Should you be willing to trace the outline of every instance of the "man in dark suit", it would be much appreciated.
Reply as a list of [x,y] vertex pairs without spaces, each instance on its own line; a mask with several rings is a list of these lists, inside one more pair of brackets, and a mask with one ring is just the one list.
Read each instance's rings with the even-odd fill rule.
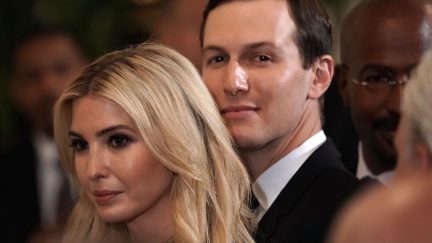
[[66,212],[57,214],[63,205],[57,205],[60,201],[67,198],[68,181],[59,162],[54,142],[52,136],[52,120],[51,111],[55,101],[63,90],[79,73],[87,62],[85,55],[79,43],[71,34],[63,30],[47,28],[37,28],[21,38],[12,51],[11,60],[11,79],[10,86],[13,103],[20,115],[23,125],[18,133],[0,153],[1,163],[5,165],[2,179],[5,192],[6,216],[6,233],[1,236],[8,242],[28,242],[31,237],[32,242],[44,242],[49,238],[57,236],[61,229]]
[[239,1],[210,0],[204,14],[201,32],[201,39],[203,55],[203,78],[215,100],[235,142],[253,181],[252,190],[258,202],[255,210],[259,223],[256,238],[257,242],[323,242],[333,217],[343,202],[357,187],[359,181],[345,169],[331,140],[327,139],[321,128],[320,111],[320,98],[329,86],[333,75],[333,60],[329,53],[332,45],[331,34],[331,26],[326,12],[318,1],[304,0],[261,0]]
[[[406,81],[417,64],[422,54],[431,47],[432,39],[432,14],[430,10],[432,1],[428,0],[366,0],[361,2],[350,11],[343,22],[341,30],[341,59],[342,65],[338,66],[338,84],[344,103],[349,109],[360,142],[354,145],[355,154],[351,152],[353,148],[347,147],[348,152],[341,150],[344,155],[351,157],[350,164],[354,164],[354,171],[359,179],[365,178],[374,178],[387,185],[392,178],[397,159],[395,148],[393,140],[400,118],[400,104]],[[346,132],[339,135],[344,136]]]

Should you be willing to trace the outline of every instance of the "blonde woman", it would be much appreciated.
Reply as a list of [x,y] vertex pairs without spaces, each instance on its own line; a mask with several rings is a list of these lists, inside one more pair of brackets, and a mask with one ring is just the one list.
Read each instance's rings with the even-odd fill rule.
[[63,242],[215,242],[253,242],[249,233],[252,228],[251,213],[247,206],[249,182],[246,171],[232,148],[232,142],[215,105],[195,68],[188,60],[170,48],[154,43],[145,43],[137,47],[109,53],[87,67],[82,74],[59,98],[54,108],[54,131],[60,157],[66,169],[76,180],[81,190],[79,199],[70,216]]

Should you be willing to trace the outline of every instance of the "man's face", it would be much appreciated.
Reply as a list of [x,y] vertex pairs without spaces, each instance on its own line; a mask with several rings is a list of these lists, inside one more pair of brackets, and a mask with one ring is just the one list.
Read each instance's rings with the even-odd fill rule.
[[356,41],[342,51],[343,62],[347,66],[341,92],[345,102],[349,106],[354,123],[363,146],[363,150],[366,161],[372,172],[377,173],[393,169],[396,162],[396,154],[393,141],[400,117],[400,104],[404,86],[399,84],[383,90],[375,90],[370,87],[357,84],[352,81],[354,79],[360,81],[375,81],[384,77],[388,79],[396,81],[407,77],[418,62],[422,52],[422,43],[420,31],[420,22],[418,17],[406,16],[391,18],[369,18],[363,25],[357,26],[351,33],[351,39]]
[[255,1],[237,1],[229,2],[219,6],[210,13],[204,30],[203,47],[203,78],[208,88],[213,96],[228,127],[236,143],[242,151],[254,151],[270,144],[277,144],[288,137],[294,136],[293,131],[297,126],[306,106],[309,86],[314,77],[313,70],[303,68],[298,49],[294,41],[296,30],[295,24],[289,15],[285,1],[253,0]]
[[34,128],[39,129],[51,135],[52,131],[52,116],[51,114],[54,103],[66,86],[72,82],[79,74],[85,65],[85,61],[83,56],[73,42],[65,36],[59,35],[48,35],[50,36],[39,37],[26,43],[18,49],[15,58],[12,85],[12,95],[15,103],[29,121]]

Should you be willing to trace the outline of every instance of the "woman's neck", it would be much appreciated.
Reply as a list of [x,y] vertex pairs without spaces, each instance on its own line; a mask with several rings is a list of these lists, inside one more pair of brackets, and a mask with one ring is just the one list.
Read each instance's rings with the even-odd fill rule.
[[161,243],[170,242],[173,236],[172,219],[172,212],[171,207],[170,196],[168,192],[164,197],[160,200],[151,208],[135,219],[127,224],[131,241],[133,243],[149,242],[150,243]]

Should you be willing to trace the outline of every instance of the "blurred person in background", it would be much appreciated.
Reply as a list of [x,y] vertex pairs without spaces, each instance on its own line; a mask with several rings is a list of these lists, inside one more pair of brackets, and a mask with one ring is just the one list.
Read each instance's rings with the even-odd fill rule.
[[169,0],[162,3],[162,7],[161,12],[151,31],[154,39],[172,47],[190,60],[195,65],[198,70],[201,70],[201,50],[199,40],[199,33],[202,16],[207,0]]
[[432,99],[432,80],[431,76],[432,64],[432,50],[428,50],[421,60],[419,65],[412,74],[407,83],[402,100],[402,117],[396,134],[395,141],[398,157],[395,179],[389,184],[389,188],[379,188],[364,192],[354,199],[341,214],[340,218],[334,227],[329,243],[337,243],[354,242],[358,243],[389,242],[395,243],[414,242],[432,242],[432,235],[430,229],[432,221],[432,166]]
[[331,232],[328,243],[406,243],[410,242],[421,243],[428,243],[432,242],[432,234],[430,229],[432,222],[432,176],[416,171],[408,177],[392,182],[389,187],[374,187],[370,190],[363,191],[355,200],[350,203],[340,216]]
[[[346,162],[352,165],[357,177],[365,181],[376,180],[383,184],[388,184],[392,177],[395,169],[397,158],[393,140],[401,116],[400,107],[401,99],[407,79],[425,51],[430,48],[432,41],[432,14],[430,1],[424,0],[366,0],[361,2],[350,11],[342,23],[341,32],[341,63],[338,67],[337,76],[339,88],[345,105],[349,108],[353,122],[360,140],[354,153],[347,151],[340,151],[351,160]],[[341,131],[342,136],[346,131]]]
[[7,217],[6,242],[46,242],[49,238],[58,233],[62,227],[72,201],[72,194],[68,179],[61,168],[53,139],[52,109],[55,101],[66,86],[74,80],[87,63],[87,58],[79,41],[70,33],[64,30],[48,27],[39,27],[32,30],[17,41],[11,55],[10,93],[13,104],[22,119],[22,126],[16,137],[5,146],[0,153],[1,161],[5,167],[2,186],[5,186],[8,197],[5,208]]

